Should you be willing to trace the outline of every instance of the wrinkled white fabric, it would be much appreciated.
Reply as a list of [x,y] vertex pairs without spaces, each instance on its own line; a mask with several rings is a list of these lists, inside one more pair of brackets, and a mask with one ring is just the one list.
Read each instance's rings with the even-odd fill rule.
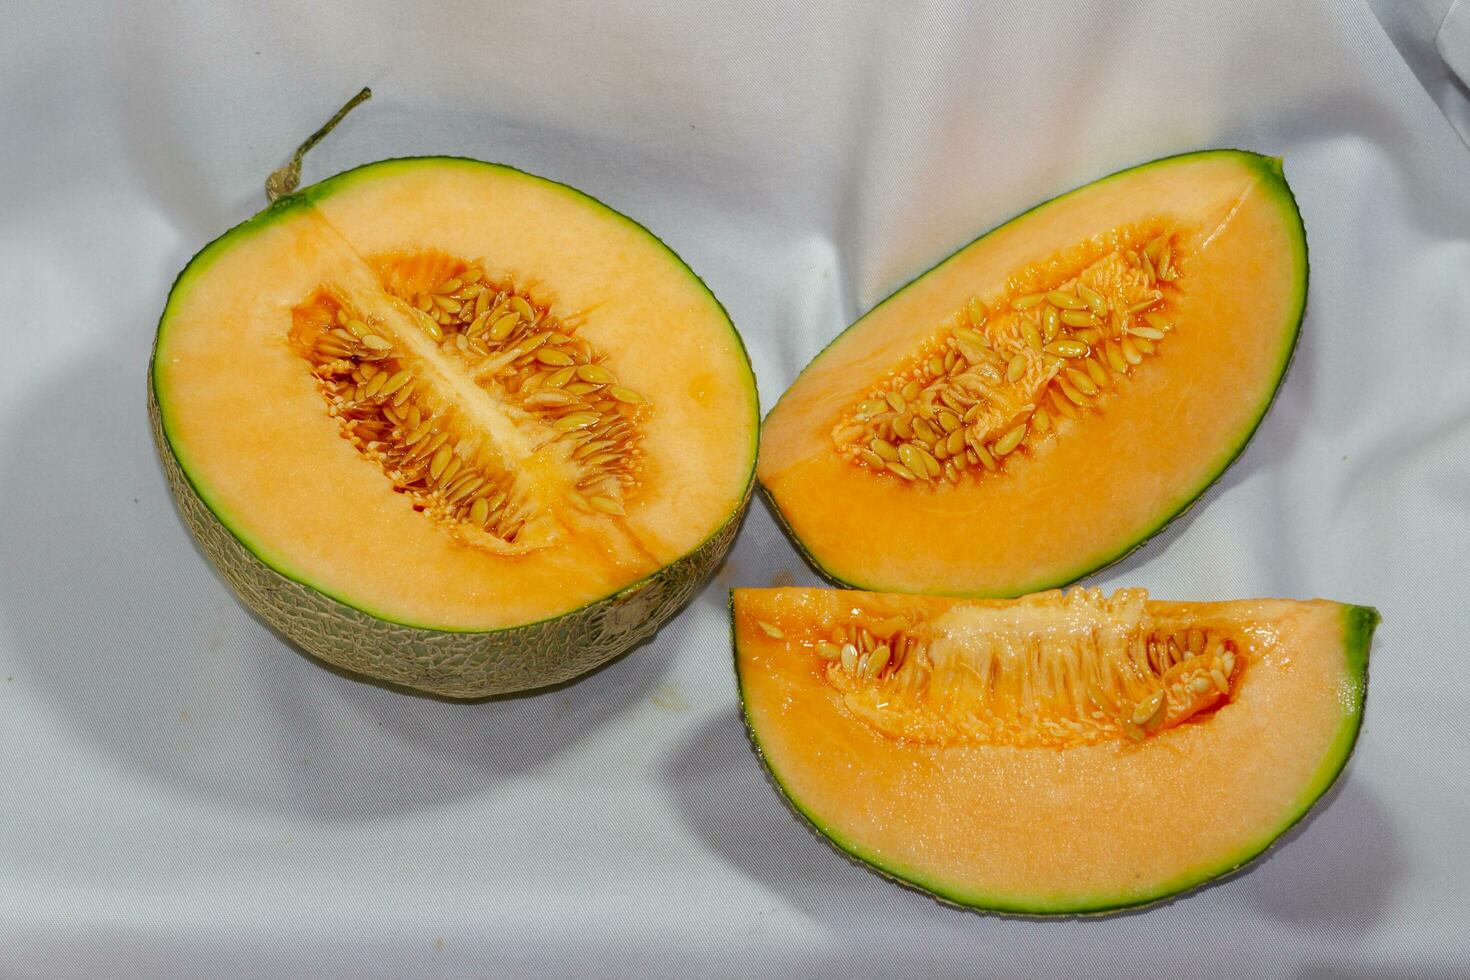
[[[0,385],[0,975],[192,976],[1470,976],[1470,736],[1464,709],[1470,429],[1470,11],[1464,2],[1132,2],[600,4],[204,3],[11,3],[0,36],[0,281],[5,382]],[[1311,819],[1248,872],[1152,911],[1087,921],[1012,921],[948,909],[851,864],[806,830],[771,790],[738,722],[724,603],[729,586],[816,581],[757,502],[727,566],[658,639],[576,685],[530,697],[467,706],[405,696],[339,676],[285,646],[237,603],[194,546],[171,505],[147,432],[143,382],[152,331],[173,276],[201,245],[261,207],[263,176],[361,84],[377,94],[307,160],[307,181],[380,157],[441,151],[506,162],[575,185],[643,221],[691,263],[730,310],[751,348],[765,408],[840,327],[962,242],[1035,202],[1130,164],[1198,147],[1239,146],[1282,155],[1307,223],[1312,271],[1307,327],[1284,390],[1250,448],[1196,509],[1096,584],[1146,586],[1161,597],[1316,596],[1371,603],[1383,611],[1364,736],[1345,777]]]

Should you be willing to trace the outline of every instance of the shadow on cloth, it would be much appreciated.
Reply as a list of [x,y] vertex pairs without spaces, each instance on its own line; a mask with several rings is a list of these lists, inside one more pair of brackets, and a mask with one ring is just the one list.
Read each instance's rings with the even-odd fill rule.
[[1388,900],[1405,874],[1405,855],[1388,810],[1363,784],[1350,779],[1351,765],[1301,821],[1282,836],[1261,859],[1243,869],[1234,891],[1250,906],[1277,921],[1302,930],[1328,934],[1350,926],[1355,934],[1366,933],[1383,918]]
[[[11,491],[0,518],[0,537],[16,588],[0,593],[0,629],[11,634],[20,657],[13,683],[50,707],[57,720],[118,765],[207,801],[337,821],[370,818],[426,807],[491,790],[499,779],[535,769],[587,740],[656,687],[685,628],[672,623],[653,640],[580,681],[575,692],[561,688],[467,704],[412,696],[347,677],[294,648],[252,618],[197,548],[171,503],[154,451],[145,408],[142,344],[86,356],[39,391],[4,435],[0,477]],[[128,335],[149,336],[152,323],[137,322]]]
[[[923,895],[896,887],[829,846],[824,846],[806,824],[781,798],[749,744],[736,710],[717,714],[671,755],[661,778],[691,833],[738,871],[780,893],[794,907],[821,920],[833,914],[848,922],[867,909],[888,917],[899,905],[905,914],[942,920],[948,911]],[[834,907],[834,895],[843,896]]]

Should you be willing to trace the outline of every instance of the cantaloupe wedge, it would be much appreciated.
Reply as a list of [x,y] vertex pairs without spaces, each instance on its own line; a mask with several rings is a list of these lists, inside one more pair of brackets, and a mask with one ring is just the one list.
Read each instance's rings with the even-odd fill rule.
[[731,599],[739,690],[751,737],[780,789],[823,836],[883,873],[952,902],[989,910],[1040,915],[1097,912],[1153,902],[1239,867],[1263,851],[1327,790],[1347,761],[1361,724],[1374,610],[1332,602],[1271,599],[1202,603],[1152,601],[1141,590],[1049,592],[1007,602],[795,588],[735,590]]
[[841,583],[874,590],[1010,597],[1070,582],[1128,553],[1188,506],[1236,458],[1268,409],[1293,352],[1306,298],[1307,258],[1304,230],[1278,159],[1224,149],[1178,156],[1124,171],[1041,205],[974,241],[873,308],[814,359],[771,411],[764,426],[758,475],[781,520],[818,570]]

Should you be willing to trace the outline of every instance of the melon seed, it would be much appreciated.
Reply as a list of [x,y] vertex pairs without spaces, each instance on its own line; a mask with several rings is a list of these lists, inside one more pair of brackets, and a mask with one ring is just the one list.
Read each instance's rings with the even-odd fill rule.
[[866,671],[866,675],[875,677],[881,674],[888,664],[891,656],[891,648],[885,644],[876,647],[869,656]]
[[1087,682],[1086,687],[1086,692],[1089,698],[1096,707],[1109,715],[1117,715],[1118,707],[1115,701],[1092,682]]
[[500,341],[507,338],[520,321],[520,316],[516,313],[507,313],[494,320],[490,327],[489,334],[490,339],[494,341]]
[[884,465],[888,471],[901,478],[907,481],[912,481],[916,479],[915,473],[909,468],[901,463],[889,461]]
[[551,347],[542,347],[535,351],[535,358],[541,363],[553,366],[565,366],[574,364],[574,358],[563,350]]
[[391,395],[400,390],[412,378],[412,374],[409,369],[405,368],[391,376],[380,391],[381,395],[386,396]]
[[632,404],[639,404],[645,401],[644,397],[637,392],[625,387],[615,385],[609,389],[609,393],[616,401]]
[[1136,707],[1131,719],[1133,723],[1142,726],[1146,733],[1153,734],[1160,729],[1167,714],[1167,698],[1166,691],[1161,688],[1145,699]]
[[594,495],[587,498],[589,503],[594,509],[606,514],[617,516],[625,515],[624,507],[616,500],[604,495]]
[[1077,292],[1094,315],[1101,318],[1106,316],[1108,312],[1108,307],[1104,296],[1080,281],[1077,286]]
[[616,381],[616,377],[606,368],[599,364],[581,364],[575,368],[576,374],[582,381],[595,384],[610,384]]
[[534,309],[528,301],[519,296],[512,296],[509,300],[510,307],[514,310],[528,323],[534,325],[537,320],[537,315]]
[[599,416],[590,412],[578,412],[562,416],[553,423],[553,428],[563,432],[586,428],[595,424],[599,421]]
[[430,463],[430,472],[433,478],[437,479],[441,475],[448,464],[453,454],[449,446],[443,445],[438,449]]
[[1048,305],[1044,310],[1042,317],[1042,327],[1043,341],[1049,343],[1055,339],[1060,330],[1060,324],[1059,313],[1056,307]]
[[1066,397],[1067,400],[1080,407],[1089,407],[1090,405],[1086,397],[1073,386],[1068,379],[1059,375],[1056,379],[1057,386]]
[[898,446],[897,450],[901,463],[910,471],[915,474],[926,471],[926,467],[919,454],[919,450],[911,443],[905,443]]
[[1086,395],[1095,395],[1099,393],[1099,387],[1087,374],[1074,368],[1069,367],[1065,371],[1066,378],[1073,386]]
[[1034,350],[1039,351],[1043,349],[1043,342],[1042,337],[1035,324],[1026,318],[1021,318],[1021,327],[1022,335],[1028,345]]
[[1045,353],[1064,358],[1070,358],[1085,357],[1089,351],[1087,344],[1074,340],[1067,339],[1053,342],[1044,348]]
[[992,452],[997,456],[1003,456],[1009,453],[1019,446],[1026,433],[1028,426],[1025,422],[1007,432],[992,445]]

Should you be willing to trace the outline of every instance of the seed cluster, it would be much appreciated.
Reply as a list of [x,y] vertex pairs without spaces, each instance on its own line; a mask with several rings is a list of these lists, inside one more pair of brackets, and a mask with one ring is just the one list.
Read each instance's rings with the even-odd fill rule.
[[336,325],[321,330],[305,353],[313,363],[332,416],[338,419],[343,434],[361,453],[379,463],[398,491],[410,495],[417,510],[474,526],[506,542],[514,542],[531,515],[524,495],[517,493],[515,477],[475,434],[471,426],[457,426],[454,406],[443,404],[415,372],[406,355],[343,306],[329,314]]
[[828,681],[841,693],[851,713],[887,734],[927,742],[982,742],[990,744],[1061,747],[1121,740],[1138,743],[1224,704],[1232,696],[1246,663],[1236,639],[1215,627],[1163,627],[1145,623],[1114,636],[1050,628],[955,640],[928,623],[852,619],[796,637],[797,644],[815,654]]
[[470,267],[407,299],[420,314],[425,329],[446,350],[460,357],[482,386],[493,388],[543,426],[548,439],[564,444],[581,475],[566,495],[581,508],[611,515],[623,515],[625,498],[636,484],[642,455],[635,413],[647,401],[642,394],[622,384],[599,352],[569,324],[510,285],[495,285],[479,267]]
[[1233,639],[1195,628],[1169,634],[1152,633],[1146,637],[1143,644],[1148,680],[1157,682],[1158,688],[1130,702],[1111,693],[1094,682],[1087,682],[1088,716],[1095,721],[1110,723],[1133,741],[1142,741],[1145,737],[1175,726],[1229,698],[1243,663]]
[[913,655],[922,648],[922,641],[901,629],[887,629],[881,638],[861,623],[837,625],[826,638],[817,640],[814,645],[815,652],[822,658],[854,678],[878,681],[893,677]]
[[1027,291],[992,309],[974,298],[913,358],[911,364],[872,390],[832,432],[837,450],[861,467],[908,483],[959,484],[966,475],[1000,471],[1009,456],[1036,446],[1054,432],[1058,416],[1079,421],[1085,411],[1096,409],[1104,392],[1142,363],[1174,325],[1169,311],[1170,287],[1181,275],[1171,233],[1154,235],[1142,248],[1120,247],[1091,263],[1079,274],[1044,289]]
[[[538,449],[552,443],[562,447],[576,477],[564,494],[585,511],[622,516],[627,495],[637,484],[641,455],[635,414],[647,401],[637,392],[619,384],[606,359],[569,325],[516,289],[491,283],[480,269],[461,265],[459,271],[404,299],[412,305],[417,326],[486,391],[533,431]],[[444,393],[435,391],[429,376],[387,328],[349,308],[341,298],[320,293],[296,309],[295,344],[311,366],[343,435],[363,454],[379,463],[398,491],[410,495],[417,510],[514,543],[537,515],[514,467]]]

